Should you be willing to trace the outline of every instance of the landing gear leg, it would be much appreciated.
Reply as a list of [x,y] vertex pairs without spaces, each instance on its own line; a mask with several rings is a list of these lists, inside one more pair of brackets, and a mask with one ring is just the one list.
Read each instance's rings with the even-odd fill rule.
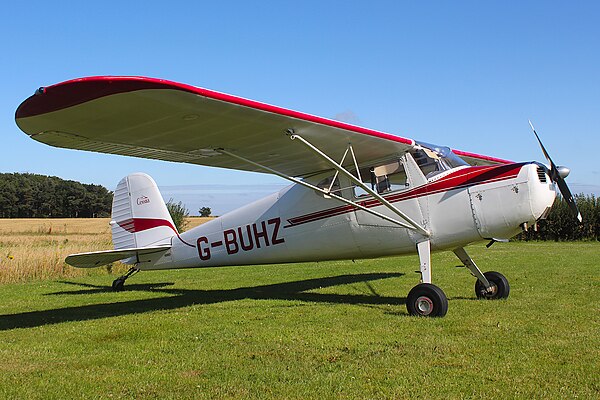
[[118,278],[113,281],[112,286],[113,291],[123,291],[124,289],[124,284],[126,279],[127,279],[138,272],[139,272],[139,268],[133,267],[131,267],[126,274]]
[[447,314],[448,304],[447,297],[441,289],[431,283],[431,268],[430,245],[429,239],[417,244],[417,249],[419,254],[420,262],[421,283],[413,288],[409,293],[407,297],[407,309],[409,314],[413,316],[442,317]]
[[480,270],[463,248],[458,248],[454,250],[455,254],[477,279],[475,286],[475,293],[478,298],[495,299],[507,298],[509,296],[510,288],[508,281],[503,275],[497,272],[491,271],[484,273]]
[[416,244],[419,256],[420,262],[421,282],[431,284],[431,260],[430,241],[426,240]]

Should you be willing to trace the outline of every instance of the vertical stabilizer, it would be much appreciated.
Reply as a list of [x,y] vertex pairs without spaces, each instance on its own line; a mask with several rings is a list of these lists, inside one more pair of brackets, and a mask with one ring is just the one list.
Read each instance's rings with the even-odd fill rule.
[[170,244],[172,237],[178,234],[168,210],[155,182],[149,175],[142,173],[133,173],[122,179],[115,190],[113,199],[111,224],[113,245],[115,249],[127,249]]

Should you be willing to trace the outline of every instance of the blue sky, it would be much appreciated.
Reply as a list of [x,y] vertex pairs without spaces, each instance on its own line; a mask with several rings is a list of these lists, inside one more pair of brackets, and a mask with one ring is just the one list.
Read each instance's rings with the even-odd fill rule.
[[[145,1],[86,3],[31,1],[5,3],[0,31],[1,71],[5,79],[0,100],[0,130],[6,147],[0,160],[0,172],[32,172],[104,185],[111,189],[128,173],[139,171],[148,173],[177,200],[181,198],[193,212],[198,208],[189,195],[200,185],[227,185],[247,193],[247,185],[263,185],[265,191],[285,182],[273,176],[51,148],[27,138],[14,123],[15,108],[38,87],[78,77],[97,75],[139,75],[168,79],[237,95],[329,118],[340,118],[366,127],[455,148],[519,161],[544,159],[526,121],[531,118],[555,162],[573,169],[568,181],[574,192],[600,193],[600,168],[598,164],[600,105],[600,2],[514,1],[419,2],[415,1],[196,2],[161,2]],[[219,213],[229,210],[220,205],[218,189],[206,203]],[[181,192],[181,185],[195,185],[184,197]]]

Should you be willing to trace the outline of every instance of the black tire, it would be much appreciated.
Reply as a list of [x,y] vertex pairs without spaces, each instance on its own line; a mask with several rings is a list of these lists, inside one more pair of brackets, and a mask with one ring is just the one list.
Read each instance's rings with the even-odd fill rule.
[[125,281],[126,280],[121,277],[113,281],[112,286],[112,290],[115,291],[123,291],[124,289],[124,285]]
[[508,297],[510,292],[510,287],[508,281],[505,276],[500,273],[492,271],[484,273],[484,275],[492,285],[493,291],[489,293],[486,290],[485,286],[478,280],[476,281],[475,286],[475,292],[477,297],[481,299],[488,299],[490,300],[503,299]]
[[432,284],[422,283],[413,288],[408,295],[406,304],[408,312],[411,316],[436,317],[442,317],[446,315],[448,308],[448,301],[444,292],[438,287]]

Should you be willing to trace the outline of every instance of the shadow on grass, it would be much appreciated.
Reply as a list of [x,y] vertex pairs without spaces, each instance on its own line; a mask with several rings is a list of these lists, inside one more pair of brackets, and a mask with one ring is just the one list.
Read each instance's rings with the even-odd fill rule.
[[[0,330],[35,327],[71,321],[81,321],[148,312],[158,310],[171,310],[193,305],[209,304],[246,299],[265,300],[291,300],[308,302],[377,305],[385,304],[398,305],[405,304],[405,298],[379,296],[369,283],[370,294],[330,294],[312,293],[307,291],[340,285],[384,279],[402,276],[402,273],[369,273],[312,279],[274,284],[224,290],[205,290],[173,289],[167,288],[173,283],[141,284],[126,285],[126,291],[140,291],[172,295],[166,297],[76,306],[49,310],[26,312],[16,314],[0,315]],[[85,289],[57,292],[49,295],[80,295],[112,292],[110,287],[63,281],[62,283],[80,286]],[[115,293],[115,299],[119,294]]]

